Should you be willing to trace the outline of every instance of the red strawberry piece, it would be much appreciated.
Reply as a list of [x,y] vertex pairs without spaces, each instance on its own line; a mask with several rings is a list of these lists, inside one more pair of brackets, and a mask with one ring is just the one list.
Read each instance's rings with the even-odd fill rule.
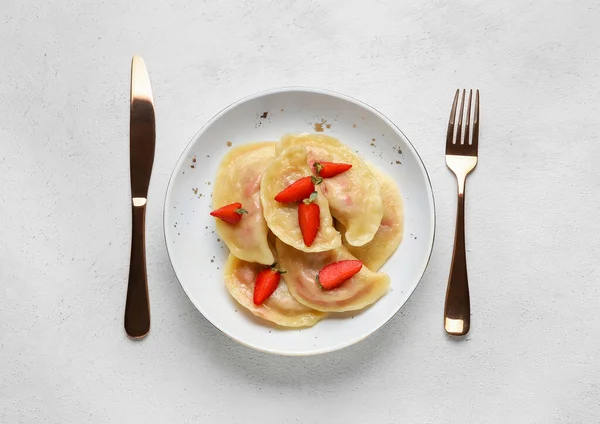
[[322,181],[322,178],[313,176],[307,176],[309,177],[304,177],[296,181],[275,196],[275,200],[283,203],[300,202],[305,199],[308,198],[315,189],[315,184],[319,185]]
[[343,260],[328,265],[321,269],[316,278],[317,281],[324,290],[330,290],[339,287],[341,284],[349,279],[360,271],[363,265],[360,260]]
[[270,267],[263,270],[258,274],[254,288],[253,300],[255,305],[259,305],[269,298],[277,288],[280,282],[281,276],[285,271],[278,270],[276,267],[277,263],[275,263]]
[[243,214],[248,214],[248,211],[242,208],[242,203],[237,202],[222,207],[211,212],[210,215],[218,218],[230,224],[235,224],[241,220]]
[[352,168],[351,164],[336,163],[330,162],[315,162],[313,166],[317,174],[318,175],[323,178],[330,178],[338,175]]
[[313,203],[317,196],[317,192],[316,191],[311,194],[309,198],[304,200],[299,206],[298,211],[298,219],[300,228],[303,236],[304,242],[306,246],[311,246],[318,232],[320,225],[320,208],[318,204]]

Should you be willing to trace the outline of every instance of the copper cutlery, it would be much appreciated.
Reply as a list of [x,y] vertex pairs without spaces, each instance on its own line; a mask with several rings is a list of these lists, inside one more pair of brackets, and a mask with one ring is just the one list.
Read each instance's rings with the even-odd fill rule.
[[126,301],[124,323],[125,329],[128,335],[134,338],[142,338],[150,331],[150,312],[146,265],[145,238],[145,221],[147,197],[154,156],[155,144],[155,118],[153,97],[148,73],[143,58],[136,56],[132,58],[131,75],[130,120],[130,168],[132,203],[132,239],[129,276]]
[[[459,116],[456,122],[456,115],[460,91],[457,89],[450,114],[446,144],[446,162],[448,167],[455,174],[458,185],[458,202],[453,255],[446,294],[444,314],[444,328],[447,333],[453,335],[466,335],[470,328],[470,301],[467,272],[465,240],[464,208],[465,204],[465,189],[466,177],[476,167],[478,159],[479,117],[479,90],[476,90],[473,115],[471,123],[471,110],[473,90],[469,90],[468,103],[465,110],[465,102],[466,90],[462,90],[462,97],[459,108]],[[463,132],[462,122],[465,123]]]

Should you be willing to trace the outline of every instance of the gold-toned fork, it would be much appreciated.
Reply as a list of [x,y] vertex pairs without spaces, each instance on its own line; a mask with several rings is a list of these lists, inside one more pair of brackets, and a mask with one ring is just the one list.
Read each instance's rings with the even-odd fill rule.
[[473,118],[471,125],[471,107],[473,90],[469,91],[464,132],[462,127],[465,104],[466,90],[463,90],[460,104],[459,117],[455,129],[455,121],[460,90],[457,90],[454,99],[450,115],[446,143],[446,162],[448,167],[455,174],[458,185],[458,202],[453,255],[446,294],[444,314],[444,328],[447,333],[453,335],[466,335],[470,328],[470,301],[467,272],[465,241],[464,208],[465,202],[465,184],[467,175],[474,169],[477,164],[478,141],[479,135],[479,90],[476,90]]

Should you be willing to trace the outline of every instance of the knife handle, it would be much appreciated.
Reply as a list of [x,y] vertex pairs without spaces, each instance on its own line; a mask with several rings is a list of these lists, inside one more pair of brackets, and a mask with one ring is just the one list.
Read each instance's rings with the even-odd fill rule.
[[150,312],[146,266],[145,243],[145,225],[146,199],[142,198],[134,198],[132,204],[132,238],[129,276],[125,310],[124,326],[127,333],[130,337],[137,338],[143,338],[150,331]]

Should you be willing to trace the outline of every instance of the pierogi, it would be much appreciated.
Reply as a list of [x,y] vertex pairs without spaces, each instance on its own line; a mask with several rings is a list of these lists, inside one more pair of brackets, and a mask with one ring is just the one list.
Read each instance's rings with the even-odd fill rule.
[[297,301],[313,309],[326,312],[341,312],[361,309],[373,303],[387,293],[391,279],[386,274],[373,272],[364,266],[358,273],[333,290],[323,290],[317,281],[316,276],[323,267],[338,261],[357,259],[343,246],[325,252],[315,253],[307,253],[296,250],[278,239],[275,244],[281,267],[286,270],[286,281],[289,291]]
[[368,167],[373,173],[377,179],[381,188],[381,192],[384,206],[384,213],[378,230],[373,239],[365,245],[359,247],[353,246],[345,239],[346,230],[340,222],[338,227],[342,233],[344,245],[354,257],[362,261],[364,265],[372,271],[378,271],[395,251],[402,241],[404,228],[403,201],[398,188],[395,182],[390,176],[379,170],[373,164],[367,163]]
[[278,153],[277,158],[269,165],[264,173],[261,184],[260,195],[265,220],[271,231],[286,244],[305,252],[322,252],[341,246],[341,234],[334,228],[329,204],[319,185],[314,186],[318,196],[314,202],[320,207],[320,223],[318,232],[311,246],[305,245],[298,219],[298,203],[281,203],[275,200],[275,196],[291,184],[301,178],[312,175],[311,171],[307,163],[307,149],[301,146],[294,146]]
[[317,311],[298,302],[291,295],[285,282],[286,274],[282,274],[282,278],[275,292],[261,305],[255,305],[253,301],[254,287],[257,275],[266,267],[260,264],[243,261],[230,254],[225,267],[224,275],[226,287],[233,298],[252,313],[259,317],[284,327],[305,327],[312,326],[325,317],[325,313]]
[[[237,302],[256,316],[284,327],[311,327],[331,313],[360,310],[374,303],[389,291],[390,277],[378,271],[391,256],[402,241],[404,230],[403,200],[395,181],[373,165],[365,163],[355,152],[335,138],[321,134],[284,135],[279,142],[250,143],[232,149],[224,156],[218,168],[212,199],[217,232],[230,251],[224,270],[224,279],[227,290]],[[328,268],[331,284],[325,279],[326,270],[321,275],[322,287],[316,275],[325,267],[341,261],[356,259],[362,261],[362,269],[353,275],[333,266]],[[332,162],[323,166],[344,168],[337,172],[329,172],[329,178],[313,179],[316,198],[310,196],[312,186],[306,177],[318,177],[315,162]],[[298,217],[299,199],[307,199],[320,207],[309,206],[314,212],[309,221],[305,212],[310,208],[305,205],[301,208],[302,228]],[[283,271],[279,279],[266,280],[274,270]],[[254,302],[254,291],[258,279],[257,298],[258,306]],[[294,202],[279,202],[274,199],[279,194],[278,200],[298,200]],[[272,271],[264,271],[276,263]],[[326,175],[326,168],[318,168]],[[301,182],[289,188],[294,183],[304,178]],[[312,240],[316,228],[316,237]]]
[[266,265],[270,265],[275,261],[267,241],[268,228],[263,213],[260,197],[260,188],[262,175],[268,164],[272,162],[275,156],[275,142],[259,142],[246,144],[232,149],[223,157],[217,172],[212,200],[214,209],[239,201],[247,212],[237,224],[231,225],[218,219],[216,221],[216,230],[233,255],[242,260]]
[[276,146],[277,156],[292,146],[303,146],[308,150],[307,161],[310,171],[314,173],[314,163],[323,161],[330,162],[351,164],[353,168],[332,178],[326,178],[320,186],[321,191],[328,201],[332,216],[340,222],[346,228],[346,239],[349,244],[355,246],[362,246],[371,241],[378,230],[383,216],[383,203],[379,184],[373,174],[362,160],[351,149],[335,138],[319,134],[285,135]]

